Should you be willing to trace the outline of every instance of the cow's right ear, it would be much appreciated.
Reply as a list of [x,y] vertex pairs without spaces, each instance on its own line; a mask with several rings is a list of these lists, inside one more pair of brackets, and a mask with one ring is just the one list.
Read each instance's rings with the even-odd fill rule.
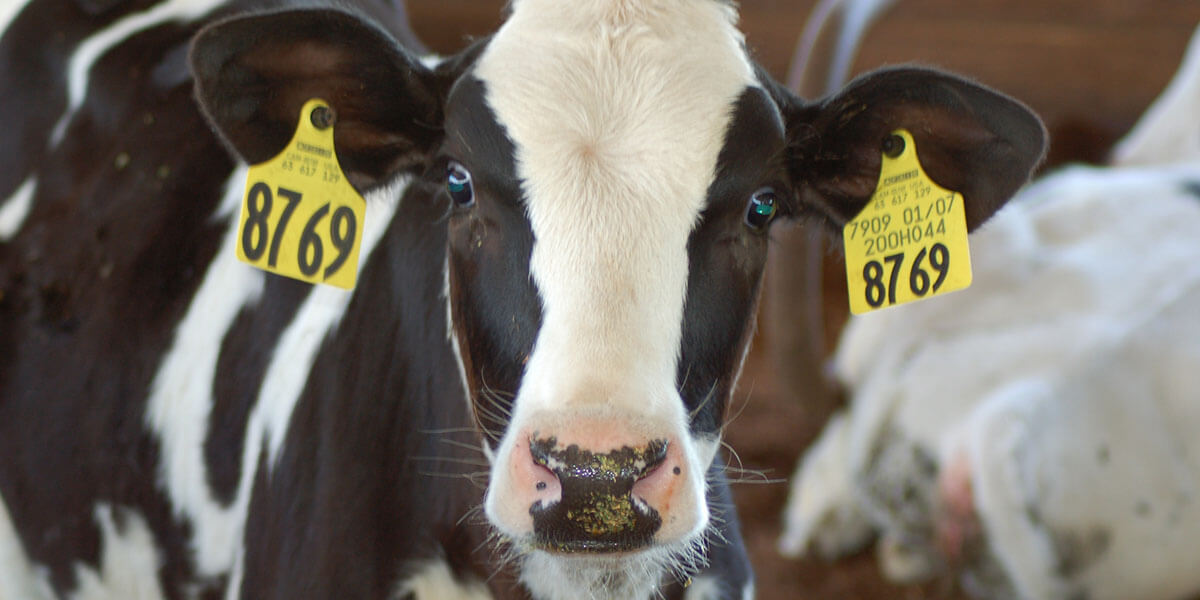
[[1030,177],[1045,155],[1047,135],[1040,119],[1025,105],[996,91],[948,73],[920,67],[892,67],[869,73],[852,81],[840,92],[817,103],[806,103],[781,90],[774,91],[787,121],[787,165],[803,207],[814,209],[826,216],[833,231],[840,234],[843,225],[862,211],[878,185],[884,146],[895,130],[909,130],[917,146],[922,167],[937,185],[963,194],[968,230],[974,230],[1005,204]]
[[190,60],[197,97],[204,113],[234,151],[252,165],[271,159],[284,149],[296,128],[300,111],[308,99],[321,98],[332,106],[335,118],[335,150],[348,179],[361,192],[386,182],[398,172],[421,169],[442,138],[442,104],[456,73],[426,68],[387,33],[355,15],[338,10],[306,9],[240,16],[212,24],[199,32],[191,45]]

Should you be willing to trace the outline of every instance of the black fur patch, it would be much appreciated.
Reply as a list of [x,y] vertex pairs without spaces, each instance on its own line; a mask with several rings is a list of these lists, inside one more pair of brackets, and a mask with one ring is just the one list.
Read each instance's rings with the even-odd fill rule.
[[783,166],[784,137],[777,107],[760,88],[746,89],[734,106],[733,117],[718,162],[716,179],[709,189],[707,207],[689,240],[689,274],[677,382],[689,411],[693,433],[713,434],[719,431],[724,422],[724,414],[752,329],[768,244],[767,232],[751,230],[744,222],[749,200],[762,187],[776,188],[780,199],[790,195]]
[[[447,104],[446,140],[442,153],[446,160],[455,160],[471,171],[476,199],[473,207],[449,210],[450,282],[454,322],[477,419],[487,433],[488,441],[495,447],[507,427],[513,399],[518,391],[525,366],[541,324],[542,304],[528,271],[534,239],[517,176],[512,142],[486,102],[486,86],[474,76],[466,76],[455,87]],[[448,207],[449,198],[441,194]]]
[[242,459],[249,415],[258,400],[258,394],[281,333],[292,321],[313,286],[302,282],[274,275],[267,275],[262,297],[272,299],[268,305],[244,308],[234,321],[222,342],[213,382],[213,404],[209,419],[208,435],[204,443],[205,463],[208,469],[208,482],[215,499],[228,506],[234,501],[241,475]]

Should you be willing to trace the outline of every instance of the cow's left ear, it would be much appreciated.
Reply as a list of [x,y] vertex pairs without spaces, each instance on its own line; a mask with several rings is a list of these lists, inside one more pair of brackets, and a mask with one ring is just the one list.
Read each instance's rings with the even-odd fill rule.
[[330,103],[335,115],[335,147],[343,170],[359,192],[385,182],[400,171],[420,169],[442,138],[442,100],[457,73],[426,68],[390,35],[356,15],[337,10],[303,9],[236,17],[212,24],[196,34],[189,56],[198,102],[223,139],[251,165],[269,160],[282,151],[296,129],[300,111],[307,100],[318,97]]
[[[1024,105],[995,91],[957,77],[929,69],[906,67],[881,70],[859,77],[838,94],[816,104],[805,104],[788,94],[782,100],[788,135],[787,166],[802,205],[826,215],[838,230],[863,209],[878,184],[884,140],[896,129],[907,129],[915,140],[921,164],[929,176],[941,187],[959,192],[964,196],[968,229],[974,229],[988,219],[1025,183],[1044,156],[1047,136],[1041,121]],[[775,90],[779,102],[781,91]]]

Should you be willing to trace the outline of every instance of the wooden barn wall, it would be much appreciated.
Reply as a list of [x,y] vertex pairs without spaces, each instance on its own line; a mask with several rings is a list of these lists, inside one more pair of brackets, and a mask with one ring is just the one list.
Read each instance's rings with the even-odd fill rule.
[[[1090,130],[1104,143],[1123,132],[1168,79],[1200,15],[1200,2],[1181,0],[900,0],[873,28],[855,63],[857,73],[881,65],[915,61],[959,71],[1020,98],[1045,117],[1051,127]],[[813,4],[811,0],[743,0],[740,5],[746,39],[762,64],[778,77],[783,78],[801,27]],[[497,0],[408,0],[413,23],[423,40],[436,50],[449,53],[462,46],[468,36],[486,34],[500,23],[504,2]],[[1101,148],[1057,150],[1056,161],[1082,156],[1095,160],[1102,158]]]

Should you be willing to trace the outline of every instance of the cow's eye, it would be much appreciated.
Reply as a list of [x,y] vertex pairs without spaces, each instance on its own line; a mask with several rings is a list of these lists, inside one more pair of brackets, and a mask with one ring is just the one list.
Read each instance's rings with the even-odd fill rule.
[[470,173],[460,164],[456,162],[450,162],[447,167],[446,182],[447,190],[451,198],[456,205],[462,207],[470,207],[474,202],[474,192]]
[[764,188],[757,191],[751,196],[747,206],[745,217],[745,223],[753,229],[761,229],[767,226],[778,212],[778,200],[775,190],[768,188]]

